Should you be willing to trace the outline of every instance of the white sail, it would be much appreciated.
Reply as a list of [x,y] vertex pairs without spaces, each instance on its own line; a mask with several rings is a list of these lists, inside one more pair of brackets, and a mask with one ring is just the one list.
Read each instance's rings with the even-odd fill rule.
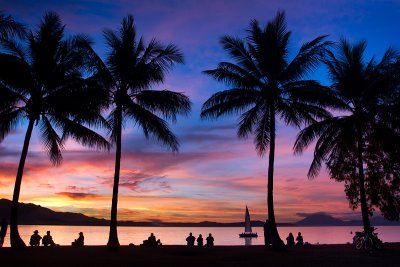
[[246,204],[245,222],[245,233],[252,233],[252,229],[251,224],[249,212]]

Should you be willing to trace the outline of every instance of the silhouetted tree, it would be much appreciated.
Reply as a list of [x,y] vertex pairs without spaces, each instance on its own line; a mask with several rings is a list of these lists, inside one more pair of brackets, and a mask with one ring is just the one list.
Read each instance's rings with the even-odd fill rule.
[[111,250],[119,247],[117,231],[117,213],[118,191],[120,174],[121,152],[122,148],[121,141],[121,135],[124,122],[130,121],[141,128],[146,138],[153,136],[159,141],[174,151],[178,150],[178,140],[169,128],[165,119],[176,121],[177,114],[186,114],[190,112],[191,104],[188,98],[184,94],[165,90],[151,90],[152,85],[163,83],[166,73],[177,63],[183,63],[183,55],[174,44],[164,45],[153,39],[146,45],[141,37],[138,41],[133,16],[129,15],[123,19],[121,28],[117,31],[105,30],[104,34],[109,51],[105,65],[99,60],[98,68],[105,84],[109,91],[111,105],[108,120],[112,128],[111,133],[111,140],[116,143],[115,169],[112,202],[109,238],[107,245]]
[[[389,104],[388,100],[395,92],[395,72],[391,69],[398,59],[398,52],[390,48],[385,53],[379,64],[373,57],[369,62],[364,61],[365,42],[360,42],[353,45],[343,38],[338,45],[337,53],[329,52],[326,62],[332,81],[331,89],[336,95],[341,108],[335,116],[315,123],[302,130],[299,134],[294,147],[295,153],[300,153],[317,139],[314,153],[314,157],[309,170],[308,177],[317,177],[322,163],[326,162],[331,178],[345,182],[345,192],[353,208],[361,207],[363,223],[365,232],[370,229],[369,212],[373,204],[383,207],[378,201],[384,201],[384,191],[388,192],[386,187],[398,184],[398,170],[393,169],[388,172],[388,166],[394,166],[398,164],[395,154],[399,152],[399,130],[394,127],[396,118],[399,114],[394,113],[395,105]],[[391,161],[382,162],[385,157]],[[370,193],[366,194],[366,186]],[[369,204],[366,196],[370,197]],[[388,194],[386,200],[391,199]],[[392,172],[395,176],[390,178]]]
[[6,15],[2,12],[0,12],[0,44],[3,40],[7,40],[10,37],[16,36],[20,37],[24,37],[26,33],[26,30],[24,25],[20,23],[15,21],[10,15]]
[[43,19],[35,32],[30,32],[25,45],[14,40],[8,40],[2,44],[3,51],[0,55],[0,114],[0,142],[22,122],[26,120],[28,123],[16,178],[11,208],[10,227],[10,239],[12,248],[24,248],[25,244],[18,234],[18,202],[26,157],[27,157],[29,144],[34,126],[39,126],[39,135],[53,165],[59,165],[62,160],[62,151],[67,138],[71,137],[84,145],[92,147],[109,149],[109,142],[85,126],[106,125],[99,116],[102,105],[107,106],[107,92],[98,85],[95,80],[83,79],[81,73],[89,59],[85,57],[86,51],[90,51],[88,39],[80,34],[67,39],[64,36],[64,28],[57,14],[49,12],[44,15]]
[[284,244],[280,238],[277,230],[274,212],[273,197],[273,186],[276,128],[276,119],[280,118],[288,125],[299,127],[304,123],[314,122],[315,119],[324,118],[330,114],[322,107],[327,99],[319,96],[324,95],[325,88],[314,80],[308,80],[303,78],[318,65],[328,43],[323,35],[309,42],[304,43],[295,57],[289,62],[288,42],[291,34],[287,29],[284,12],[278,12],[275,18],[262,29],[256,20],[251,21],[247,36],[244,40],[228,36],[222,37],[221,42],[223,47],[235,61],[234,63],[228,62],[221,62],[216,69],[204,71],[215,79],[228,85],[231,89],[219,92],[211,96],[203,105],[201,118],[217,118],[224,115],[241,114],[238,126],[238,136],[243,139],[254,133],[254,141],[258,154],[263,157],[269,148],[268,177],[268,217],[270,225],[272,246],[276,249],[284,248]]

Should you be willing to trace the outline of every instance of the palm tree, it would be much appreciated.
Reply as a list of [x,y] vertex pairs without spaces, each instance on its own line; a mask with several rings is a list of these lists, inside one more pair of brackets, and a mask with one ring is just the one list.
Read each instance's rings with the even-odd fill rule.
[[24,25],[20,23],[15,21],[11,16],[3,14],[4,13],[0,12],[0,42],[4,41],[2,40],[6,40],[11,36],[13,36],[24,37],[26,33],[26,30]]
[[221,62],[216,69],[204,72],[218,81],[223,82],[233,88],[215,93],[203,104],[201,118],[217,118],[224,115],[241,114],[237,133],[240,138],[245,138],[254,133],[254,141],[258,154],[263,157],[269,148],[268,174],[268,217],[273,248],[280,249],[284,247],[277,230],[274,212],[273,197],[273,183],[275,154],[276,120],[280,118],[288,125],[299,127],[304,123],[312,122],[317,118],[327,117],[329,113],[322,108],[326,98],[319,97],[326,90],[317,81],[304,79],[306,75],[316,67],[328,43],[323,35],[309,42],[304,43],[291,62],[288,58],[288,43],[291,33],[286,26],[285,16],[283,12],[278,12],[275,18],[267,24],[265,28],[261,28],[256,20],[251,21],[247,36],[245,40],[227,36],[222,37],[221,42],[224,48],[235,61],[234,63],[226,62]]
[[177,63],[183,63],[183,57],[177,46],[170,44],[165,46],[154,39],[146,46],[142,38],[137,40],[136,30],[133,16],[129,15],[123,19],[121,28],[117,31],[105,30],[104,34],[109,51],[105,65],[98,57],[98,68],[105,84],[109,91],[111,105],[108,120],[112,128],[111,133],[111,140],[116,143],[115,167],[109,238],[107,245],[110,249],[117,249],[119,245],[117,230],[117,207],[122,145],[121,140],[121,135],[124,122],[130,121],[141,128],[146,138],[153,136],[159,141],[173,150],[177,152],[179,144],[177,139],[169,128],[165,119],[171,119],[175,122],[177,114],[186,114],[190,112],[191,104],[188,98],[182,93],[178,93],[166,90],[159,91],[150,89],[153,85],[162,83],[167,72]]
[[360,202],[364,231],[370,231],[369,210],[365,188],[365,169],[367,149],[379,147],[379,151],[384,148],[385,138],[394,141],[391,137],[399,139],[394,129],[386,118],[390,117],[386,111],[390,109],[387,105],[386,96],[393,93],[393,74],[390,70],[394,62],[398,61],[398,52],[390,48],[386,52],[378,64],[374,58],[367,62],[363,59],[366,46],[366,42],[362,41],[352,45],[347,40],[341,39],[338,45],[337,53],[329,52],[325,62],[330,74],[332,82],[331,89],[336,95],[340,108],[336,116],[312,124],[299,133],[294,148],[295,153],[301,153],[316,139],[315,154],[308,173],[309,178],[317,176],[323,162],[326,162],[331,177],[337,180],[346,182],[346,193],[354,209]]
[[26,247],[18,232],[18,203],[25,162],[28,152],[29,144],[34,126],[39,126],[39,132],[41,140],[53,164],[57,165],[61,164],[64,145],[69,136],[82,144],[102,149],[109,149],[109,143],[102,137],[85,126],[103,125],[102,119],[99,115],[102,107],[107,104],[107,92],[101,89],[95,80],[83,79],[81,73],[88,61],[85,57],[85,53],[89,50],[89,42],[85,36],[78,35],[68,39],[64,39],[64,28],[57,14],[49,12],[45,14],[37,30],[29,34],[26,46],[12,40],[6,41],[3,45],[5,52],[0,54],[0,104],[0,143],[11,132],[16,129],[20,122],[27,120],[28,124],[16,177],[11,209],[10,226],[10,234],[11,246],[16,249]]

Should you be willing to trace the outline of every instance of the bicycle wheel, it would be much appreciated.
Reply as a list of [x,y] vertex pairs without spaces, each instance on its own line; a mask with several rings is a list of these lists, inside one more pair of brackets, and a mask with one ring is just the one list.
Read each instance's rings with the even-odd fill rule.
[[368,238],[365,239],[364,244],[364,248],[367,253],[371,253],[373,248],[373,241],[372,239],[368,237]]
[[364,238],[360,237],[356,237],[354,240],[354,243],[357,250],[360,250],[362,248],[363,244],[363,242]]

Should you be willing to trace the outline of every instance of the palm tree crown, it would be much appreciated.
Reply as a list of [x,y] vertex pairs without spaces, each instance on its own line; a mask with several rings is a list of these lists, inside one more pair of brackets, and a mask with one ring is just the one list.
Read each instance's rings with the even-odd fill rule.
[[19,236],[17,228],[17,210],[20,186],[26,157],[33,128],[35,125],[39,126],[40,138],[52,162],[56,165],[60,164],[62,160],[62,151],[67,138],[71,137],[85,145],[102,149],[109,149],[109,143],[102,137],[85,126],[93,126],[105,124],[99,115],[102,107],[107,104],[106,91],[102,90],[96,81],[92,79],[83,79],[82,74],[88,60],[85,56],[86,51],[90,51],[88,39],[84,36],[78,35],[68,39],[64,39],[64,28],[58,15],[50,12],[45,14],[36,32],[31,32],[27,38],[27,45],[20,44],[14,40],[9,40],[3,43],[4,53],[0,53],[0,95],[5,96],[0,99],[0,142],[17,127],[19,122],[26,119],[28,123],[22,154],[18,169],[14,191],[11,218],[11,245],[16,248],[25,246]]
[[0,42],[7,40],[11,37],[13,36],[24,37],[26,34],[26,30],[24,25],[20,23],[15,21],[11,16],[3,14],[4,13],[0,12]]
[[191,106],[189,99],[184,94],[165,90],[151,90],[152,85],[163,83],[166,73],[177,63],[183,63],[183,55],[174,44],[164,45],[153,39],[146,45],[142,38],[137,39],[133,16],[129,15],[123,19],[121,27],[117,32],[105,29],[104,34],[109,51],[105,65],[100,59],[97,67],[104,83],[105,87],[109,89],[111,109],[108,119],[111,129],[111,138],[116,144],[116,158],[111,216],[110,233],[108,244],[108,248],[117,248],[119,244],[117,234],[117,203],[121,153],[121,134],[124,124],[130,121],[142,129],[146,138],[152,136],[174,151],[178,150],[179,144],[175,135],[171,132],[165,119],[175,121],[178,114],[185,115],[189,113]]
[[232,88],[217,93],[212,96],[204,103],[201,114],[202,118],[215,118],[226,115],[241,114],[238,126],[238,137],[245,138],[254,133],[254,141],[258,155],[263,156],[269,149],[268,190],[268,213],[271,230],[273,246],[277,247],[283,244],[276,229],[272,198],[274,154],[275,148],[276,117],[282,119],[286,124],[299,127],[304,123],[309,123],[317,119],[326,117],[330,114],[321,107],[328,102],[326,97],[322,97],[326,89],[316,81],[305,78],[317,65],[321,59],[329,42],[325,41],[325,36],[318,37],[310,42],[304,43],[295,57],[290,62],[288,44],[291,32],[287,30],[284,12],[278,12],[275,18],[267,24],[265,28],[260,28],[259,23],[254,20],[250,23],[247,36],[245,40],[228,36],[222,37],[221,42],[222,46],[234,60],[234,63],[228,62],[221,62],[216,69],[204,72],[218,81],[223,82]]

